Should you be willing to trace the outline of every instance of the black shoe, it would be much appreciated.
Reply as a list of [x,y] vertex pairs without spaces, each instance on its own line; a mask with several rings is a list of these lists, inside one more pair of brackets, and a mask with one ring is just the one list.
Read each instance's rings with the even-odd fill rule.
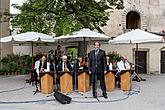
[[95,91],[93,94],[93,98],[97,98],[97,93]]
[[107,93],[105,92],[103,92],[103,96],[106,100],[108,98],[107,95]]
[[146,79],[142,79],[141,77],[141,81],[146,81]]
[[106,94],[103,95],[103,96],[106,100],[108,98]]
[[97,98],[97,95],[93,95],[93,98]]

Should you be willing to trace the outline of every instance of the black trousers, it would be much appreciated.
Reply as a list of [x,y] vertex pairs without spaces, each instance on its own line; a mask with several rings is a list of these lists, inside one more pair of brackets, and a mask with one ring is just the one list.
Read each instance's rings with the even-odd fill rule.
[[101,89],[104,95],[105,93],[106,95],[106,89],[105,82],[104,75],[102,75],[102,76],[101,78],[101,74],[103,74],[105,73],[98,73],[97,71],[94,73],[92,73],[92,83],[93,95],[97,95],[97,81],[100,80],[100,83]]

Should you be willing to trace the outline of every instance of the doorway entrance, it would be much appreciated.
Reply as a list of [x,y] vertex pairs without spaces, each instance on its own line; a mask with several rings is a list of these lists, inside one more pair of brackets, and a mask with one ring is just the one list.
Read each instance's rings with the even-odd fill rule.
[[136,73],[141,74],[146,74],[147,72],[147,51],[135,51],[135,65],[136,63],[135,69]]
[[161,63],[160,61],[161,65],[161,73],[165,73],[165,51],[163,49],[161,52]]

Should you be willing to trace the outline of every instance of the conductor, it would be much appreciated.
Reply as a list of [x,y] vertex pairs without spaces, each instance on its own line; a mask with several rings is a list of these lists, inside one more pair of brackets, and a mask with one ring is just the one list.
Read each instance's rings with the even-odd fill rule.
[[96,98],[97,98],[97,80],[100,80],[100,84],[102,92],[102,94],[104,98],[108,98],[107,96],[105,83],[104,74],[107,72],[106,55],[104,50],[100,49],[100,44],[99,42],[95,42],[94,45],[94,47],[95,49],[89,52],[91,53],[88,54],[89,56],[88,55],[89,59],[89,73],[93,74],[92,75],[92,81],[93,97]]

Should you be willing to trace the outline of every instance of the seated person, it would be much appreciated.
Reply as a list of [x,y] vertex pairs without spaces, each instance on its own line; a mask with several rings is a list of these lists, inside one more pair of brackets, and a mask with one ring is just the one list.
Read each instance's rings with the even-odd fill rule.
[[50,70],[51,72],[55,72],[56,71],[55,64],[54,60],[49,60],[50,66]]
[[37,75],[39,76],[39,73],[46,72],[50,72],[50,64],[51,63],[47,62],[47,60],[45,55],[43,55],[41,59],[35,62],[35,67]]
[[82,57],[79,57],[78,60],[78,64],[79,70],[83,70],[86,65],[86,64]]
[[119,88],[120,84],[119,86],[120,82],[120,72],[123,70],[130,70],[131,68],[130,64],[125,56],[121,57],[121,59],[118,63],[117,61],[117,70],[116,79],[116,83]]
[[124,56],[120,58],[122,59],[117,63],[117,68],[118,72],[121,72],[123,70],[130,70],[131,68],[130,64],[125,56]]
[[72,71],[72,67],[70,63],[69,61],[68,63],[68,61],[67,57],[68,59],[67,55],[63,55],[62,57],[62,61],[59,62],[57,66],[57,71]]
[[32,70],[31,68],[30,71],[29,70],[31,77],[30,75],[30,79],[25,81],[27,81],[27,83],[31,84],[31,82],[33,86],[34,85],[34,81],[36,81],[38,76],[36,72],[36,69],[39,62],[41,58],[41,55],[37,55],[35,58],[35,62],[32,66]]

